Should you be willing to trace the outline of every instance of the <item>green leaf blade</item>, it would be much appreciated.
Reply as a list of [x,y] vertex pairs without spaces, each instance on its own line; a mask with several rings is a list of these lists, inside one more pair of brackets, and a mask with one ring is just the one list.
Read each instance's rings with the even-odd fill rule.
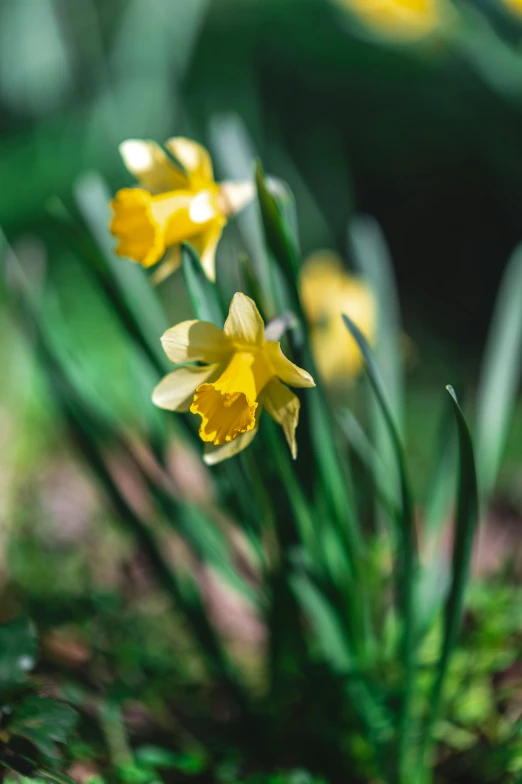
[[433,686],[430,702],[430,710],[422,742],[422,763],[426,764],[426,756],[430,750],[434,726],[437,720],[450,659],[456,643],[463,607],[465,590],[469,577],[474,536],[478,521],[479,495],[475,462],[471,437],[466,421],[458,402],[456,394],[451,386],[447,386],[457,426],[459,449],[459,473],[457,506],[454,541],[451,568],[451,585],[444,612],[444,630],[439,663]]
[[187,244],[182,245],[182,268],[185,282],[196,317],[200,320],[210,322],[221,328],[224,322],[224,316],[215,286],[206,276],[199,258],[193,248]]

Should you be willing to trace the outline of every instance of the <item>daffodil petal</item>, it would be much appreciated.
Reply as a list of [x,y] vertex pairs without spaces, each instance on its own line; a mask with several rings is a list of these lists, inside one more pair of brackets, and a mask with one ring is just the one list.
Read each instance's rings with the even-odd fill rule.
[[284,382],[289,385],[295,387],[314,387],[315,383],[312,377],[308,372],[291,362],[283,353],[279,342],[265,342],[265,350],[276,375]]
[[187,177],[168,157],[161,147],[152,141],[131,139],[122,143],[119,149],[126,167],[144,188],[154,194],[187,187]]
[[297,455],[297,447],[295,434],[299,416],[300,402],[296,395],[277,379],[272,379],[264,390],[262,397],[262,402],[268,413],[282,427],[293,458],[294,460]]
[[240,435],[235,439],[222,445],[217,446],[207,443],[204,452],[204,462],[208,465],[214,465],[236,455],[248,447],[255,437],[258,431],[257,427],[247,432]]
[[168,329],[161,338],[163,349],[172,363],[177,364],[189,361],[201,361],[210,363],[221,361],[232,351],[232,346],[221,329],[211,323],[197,320],[188,320]]
[[343,336],[336,323],[332,322],[324,329],[311,329],[310,341],[319,374],[326,384],[331,384],[338,380],[350,381],[358,375],[363,367],[363,359],[359,348],[349,333]]
[[255,304],[252,299],[238,291],[234,296],[231,302],[229,313],[224,325],[224,332],[226,336],[235,343],[241,345],[245,345],[252,344],[262,346],[264,339],[264,322]]
[[165,252],[164,232],[153,213],[151,208],[152,198],[147,190],[140,188],[128,188],[119,190],[110,204],[114,214],[110,224],[110,231],[118,240],[116,251],[117,255],[130,258],[140,263],[145,267],[149,267],[157,263]]
[[203,268],[208,279],[215,282],[215,257],[217,246],[222,234],[224,221],[222,222],[216,218],[215,221],[207,231],[189,241],[199,255]]
[[254,199],[256,191],[253,182],[243,182],[227,181],[219,184],[220,197],[220,201],[223,213],[228,217],[235,214],[240,211]]
[[182,137],[175,137],[168,140],[165,145],[170,152],[177,158],[191,178],[200,181],[213,181],[213,169],[211,160],[209,154],[205,148],[201,145],[192,140]]
[[321,321],[328,315],[332,305],[337,301],[339,291],[343,285],[347,276],[344,270],[342,259],[332,251],[322,250],[310,255],[302,266],[299,282],[300,298],[309,323],[315,323]]
[[152,400],[154,404],[163,409],[181,412],[188,411],[192,402],[196,388],[200,385],[208,381],[219,372],[220,366],[217,362],[216,364],[198,367],[192,366],[177,368],[163,378],[153,391]]

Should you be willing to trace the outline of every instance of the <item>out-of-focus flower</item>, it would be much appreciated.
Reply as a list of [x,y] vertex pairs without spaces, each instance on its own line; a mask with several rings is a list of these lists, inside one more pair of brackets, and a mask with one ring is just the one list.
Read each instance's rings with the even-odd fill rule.
[[201,417],[199,436],[206,443],[204,460],[208,464],[215,464],[238,453],[250,444],[256,433],[260,415],[263,408],[281,425],[294,458],[297,451],[295,433],[298,421],[300,402],[285,384],[296,387],[314,387],[314,381],[308,373],[294,364],[283,355],[279,342],[265,341],[264,323],[254,302],[242,293],[235,293],[223,330],[210,323],[194,320],[183,322],[166,331],[162,337],[163,348],[173,364],[199,362],[204,364],[176,368],[162,380],[153,392],[153,402],[162,408],[174,411],[189,411]]
[[522,16],[522,0],[503,0],[504,3],[510,11],[514,12],[518,16]]
[[446,21],[448,10],[446,3],[441,0],[337,0],[345,7],[352,11],[369,27],[386,35],[402,39],[418,39],[430,34]]
[[329,251],[318,251],[310,256],[304,264],[300,279],[300,294],[304,310],[310,325],[312,350],[319,372],[326,383],[352,378],[358,374],[362,366],[362,357],[355,341],[348,332],[341,317],[341,313],[346,313],[355,323],[369,342],[373,341],[376,328],[376,315],[375,302],[372,292],[362,280],[345,272],[341,258]]
[[183,170],[154,141],[128,140],[120,145],[120,151],[127,169],[136,177],[140,187],[120,189],[111,204],[114,214],[110,227],[112,233],[119,241],[115,252],[120,256],[129,258],[149,268],[164,259],[154,276],[155,282],[159,282],[181,265],[181,242],[189,242],[198,253],[208,278],[215,280],[215,251],[227,219],[245,206],[255,196],[253,183],[215,182],[211,159],[204,147],[189,139],[178,137],[167,140],[165,147],[182,166]]

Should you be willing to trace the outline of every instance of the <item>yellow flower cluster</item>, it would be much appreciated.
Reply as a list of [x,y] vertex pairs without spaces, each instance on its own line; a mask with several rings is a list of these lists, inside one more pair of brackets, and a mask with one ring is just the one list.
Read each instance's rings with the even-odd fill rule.
[[[279,342],[266,340],[263,320],[254,302],[243,293],[235,293],[223,330],[211,323],[195,320],[183,322],[164,332],[162,343],[167,356],[177,367],[160,382],[153,394],[153,401],[158,407],[179,412],[188,411],[201,417],[199,434],[205,445],[205,463],[215,464],[240,452],[251,443],[257,432],[260,416],[264,409],[282,427],[293,457],[297,455],[296,434],[300,405],[299,399],[288,387],[314,387],[313,377],[284,356]],[[111,231],[118,240],[116,252],[149,267],[162,261],[155,279],[161,279],[180,265],[180,243],[189,241],[198,253],[206,273],[212,281],[215,277],[215,250],[228,217],[245,205],[253,197],[253,186],[248,183],[215,183],[209,153],[194,141],[177,137],[166,142],[167,152],[151,141],[128,140],[120,148],[125,164],[138,180],[139,187],[119,190],[113,201]],[[370,341],[376,328],[373,296],[364,283],[344,271],[341,260],[330,252],[320,252],[311,257],[304,266],[300,281],[300,291],[303,307],[310,324],[312,349],[320,374],[327,383],[356,375],[362,364],[359,348],[347,332],[341,318],[343,312],[350,316]]]
[[177,164],[162,148],[152,141],[128,140],[119,147],[127,169],[134,175],[140,187],[120,189],[111,204],[114,216],[110,226],[111,232],[119,241],[115,251],[118,255],[130,258],[148,268],[162,261],[154,276],[155,282],[159,282],[181,265],[181,242],[189,242],[199,254],[204,269],[209,279],[215,280],[215,252],[227,219],[248,203],[254,195],[254,184],[228,182],[217,184],[214,179],[212,163],[208,152],[200,145],[189,139],[178,137],[166,141],[166,149],[181,165]]

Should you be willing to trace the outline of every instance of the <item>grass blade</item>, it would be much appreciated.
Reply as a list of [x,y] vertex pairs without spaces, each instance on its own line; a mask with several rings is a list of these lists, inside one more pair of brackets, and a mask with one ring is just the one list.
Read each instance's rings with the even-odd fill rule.
[[219,300],[216,287],[206,276],[198,256],[192,247],[186,243],[182,245],[182,266],[184,278],[192,305],[196,316],[199,320],[211,322],[222,329],[225,318]]
[[450,395],[451,402],[457,425],[459,446],[459,466],[458,497],[451,571],[451,586],[445,609],[444,629],[441,653],[430,701],[430,711],[423,739],[422,750],[422,762],[426,762],[425,758],[430,749],[433,728],[436,721],[443,695],[443,689],[450,659],[457,638],[462,612],[465,589],[468,581],[472,551],[473,540],[478,518],[478,490],[475,463],[471,438],[466,422],[452,387],[448,386],[447,390]]
[[255,172],[257,190],[265,236],[269,249],[276,259],[292,291],[295,289],[295,282],[299,272],[300,261],[298,251],[290,229],[276,200],[267,186],[260,163],[257,161]]
[[367,375],[386,423],[394,450],[400,481],[401,513],[397,528],[396,565],[396,582],[403,626],[401,653],[404,675],[404,687],[399,719],[399,751],[398,749],[399,780],[407,781],[409,730],[414,663],[414,590],[417,573],[417,550],[415,537],[412,499],[406,465],[403,445],[386,394],[384,386],[370,349],[362,333],[349,317],[343,314],[344,323],[361,350],[365,363]]
[[511,257],[502,278],[497,297],[481,370],[478,392],[476,427],[475,434],[478,473],[481,481],[481,492],[486,503],[497,477],[510,423],[515,405],[522,369],[522,245],[518,245]]
[[[374,357],[385,387],[390,408],[399,433],[402,434],[404,422],[404,387],[401,338],[402,330],[400,319],[399,302],[392,260],[380,227],[374,219],[368,216],[353,217],[349,225],[349,250],[356,268],[362,275],[374,294],[377,318],[377,324]],[[394,455],[395,450],[390,437],[388,426],[377,401],[373,401],[371,412],[375,448],[386,470],[380,473],[378,464],[374,468],[376,478],[387,495],[392,497],[398,494],[400,480],[396,470]]]
[[355,265],[373,291],[376,301],[378,318],[375,360],[385,385],[391,410],[400,433],[403,428],[404,411],[403,374],[401,336],[402,332],[398,294],[393,265],[382,231],[376,221],[368,216],[360,216],[352,219],[349,229],[349,239]]

